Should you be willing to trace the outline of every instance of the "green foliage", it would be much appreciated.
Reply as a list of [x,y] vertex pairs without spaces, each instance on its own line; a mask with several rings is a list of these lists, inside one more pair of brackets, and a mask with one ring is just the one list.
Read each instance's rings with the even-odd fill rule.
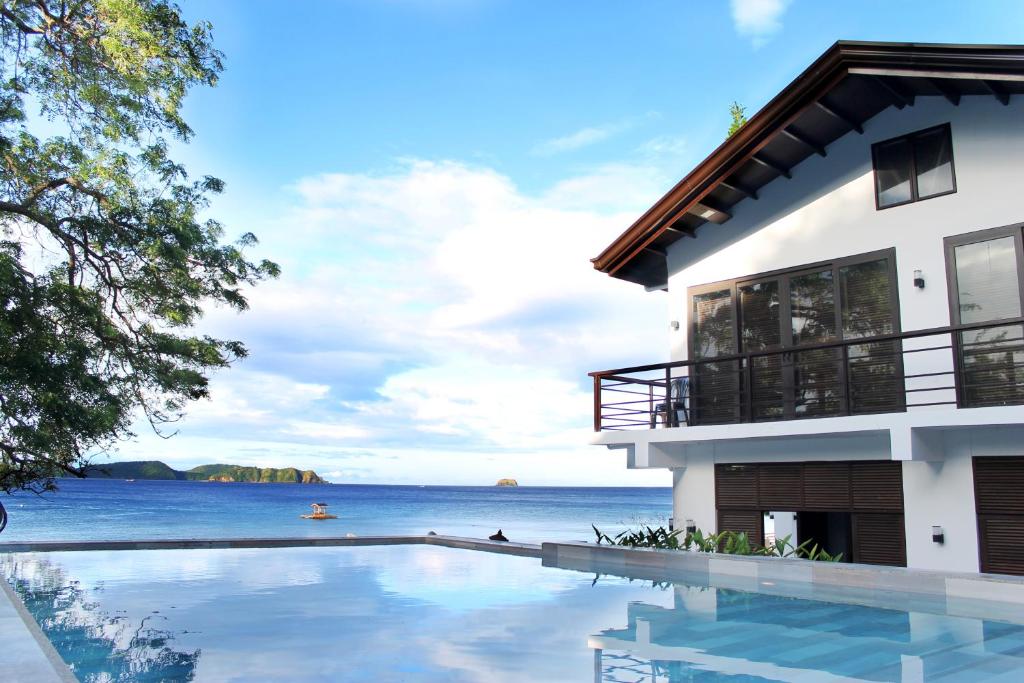
[[626,530],[613,537],[608,536],[592,524],[598,546],[603,544],[635,548],[652,548],[676,550],[692,550],[697,552],[774,557],[796,557],[812,560],[836,562],[841,561],[843,554],[831,555],[817,544],[809,547],[812,541],[809,539],[798,546],[793,546],[788,535],[767,546],[758,546],[750,543],[748,536],[743,532],[724,531],[705,536],[701,530],[697,529],[682,536],[683,530],[668,531],[662,527],[655,529],[648,526],[639,531]]
[[176,470],[161,461],[123,461],[89,466],[83,469],[85,476],[122,479],[157,480],[181,480],[202,481],[217,480],[239,482],[280,483],[326,483],[315,471],[292,468],[265,468],[220,464],[202,465],[187,471]]
[[592,524],[593,529],[597,537],[597,543],[630,547],[676,549],[680,547],[680,530],[669,532],[663,527],[654,528],[647,526],[639,531],[624,531],[612,538],[598,530],[596,526]]
[[312,470],[302,471],[295,468],[265,468],[220,464],[198,466],[183,473],[184,477],[190,480],[196,480],[207,481],[212,479],[239,482],[286,483],[323,483],[322,479]]
[[125,461],[91,466],[86,469],[86,477],[103,477],[119,479],[166,480],[177,480],[184,479],[183,474],[173,469],[161,461]]
[[54,473],[81,474],[91,457],[113,449],[141,413],[156,430],[180,418],[189,402],[208,396],[208,373],[246,355],[242,342],[188,334],[209,304],[246,310],[245,288],[279,273],[276,263],[248,261],[243,252],[257,241],[247,232],[233,244],[222,243],[224,229],[218,222],[200,217],[224,183],[210,176],[191,180],[183,167],[170,159],[168,138],[187,141],[193,133],[181,116],[182,98],[195,86],[214,86],[221,70],[221,54],[213,48],[209,23],[186,24],[176,6],[164,0],[0,0],[0,327],[0,490],[52,488]]
[[748,120],[745,114],[746,108],[734,101],[729,107],[730,119],[730,124],[727,133],[727,138],[736,133]]

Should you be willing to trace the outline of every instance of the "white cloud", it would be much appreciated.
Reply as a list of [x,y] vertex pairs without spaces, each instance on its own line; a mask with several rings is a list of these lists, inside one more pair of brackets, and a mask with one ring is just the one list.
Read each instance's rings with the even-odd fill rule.
[[684,136],[662,135],[646,141],[639,147],[639,151],[647,157],[654,159],[661,159],[666,158],[674,160],[682,158],[690,153],[688,142]]
[[[177,438],[157,443],[146,437],[131,448],[133,458],[164,456],[181,466],[218,461],[270,466],[291,465],[344,474],[344,480],[374,483],[478,483],[508,475],[535,483],[629,482],[621,458],[588,445],[592,403],[586,371],[655,361],[663,358],[664,297],[595,272],[589,261],[667,187],[667,179],[653,167],[623,164],[603,166],[529,196],[498,172],[461,163],[405,160],[384,174],[324,174],[298,180],[291,189],[292,204],[257,230],[263,241],[262,250],[285,263],[283,279],[255,288],[246,315],[215,308],[204,322],[204,333],[246,340],[252,354],[243,364],[213,377],[210,401],[194,405]],[[656,473],[636,473],[635,483],[663,483]],[[591,461],[604,463],[582,474],[581,465]]]
[[417,369],[389,377],[379,392],[396,414],[407,416],[415,428],[423,432],[451,435],[470,440],[487,442],[502,449],[572,449],[586,442],[590,394],[582,390],[578,383],[558,376],[557,371],[538,363],[530,366],[493,364],[478,358],[467,361],[451,360],[444,365]]
[[539,144],[532,151],[539,156],[548,156],[560,153],[579,149],[599,143],[611,137],[625,128],[620,124],[583,128],[567,135],[547,140]]
[[572,133],[546,140],[536,145],[531,152],[538,156],[551,156],[561,153],[577,150],[597,144],[634,128],[646,121],[660,118],[661,114],[653,110],[645,114],[624,119],[620,121],[582,128]]
[[750,37],[756,47],[764,44],[775,32],[782,28],[781,17],[792,0],[731,0],[731,12],[735,28],[740,35]]
[[301,420],[293,420],[288,423],[285,432],[299,436],[331,441],[347,441],[368,436],[367,430],[352,425]]

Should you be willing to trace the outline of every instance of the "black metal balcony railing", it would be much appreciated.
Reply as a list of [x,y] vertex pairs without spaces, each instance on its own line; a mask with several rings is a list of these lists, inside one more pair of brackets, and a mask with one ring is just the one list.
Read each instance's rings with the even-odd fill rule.
[[594,431],[721,424],[905,411],[928,406],[974,407],[1024,404],[1024,317],[992,323],[961,325],[779,349],[594,372]]

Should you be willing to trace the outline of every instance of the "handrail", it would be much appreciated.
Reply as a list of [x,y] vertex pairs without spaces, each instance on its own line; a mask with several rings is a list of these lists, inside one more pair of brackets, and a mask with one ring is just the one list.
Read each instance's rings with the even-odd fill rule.
[[[1023,316],[994,321],[954,325],[783,348],[774,348],[698,359],[660,363],[587,373],[594,383],[594,430],[707,424],[730,424],[766,420],[786,420],[877,412],[900,412],[925,406],[973,407],[1024,403],[1024,383],[1017,381],[1016,374],[1023,366],[1024,334],[1011,328],[1024,325]],[[688,390],[682,399],[676,399],[671,386],[689,376]],[[964,339],[964,333],[994,329],[996,338]],[[945,352],[947,359],[940,367],[932,354]],[[906,347],[904,340],[938,338]],[[842,351],[816,356],[804,354],[821,351]],[[773,358],[776,362],[756,364],[755,360]],[[689,368],[681,374],[672,373],[675,368]],[[850,350],[862,346],[865,352]]]
[[801,353],[814,350],[838,348],[846,346],[911,339],[937,335],[973,331],[991,328],[1024,324],[1024,316],[1010,319],[962,325],[953,325],[907,332],[852,339],[846,339],[794,347],[788,347],[723,355],[700,359],[686,360],[589,372],[587,376],[604,379],[612,375],[687,367],[710,363],[717,363],[790,353]]

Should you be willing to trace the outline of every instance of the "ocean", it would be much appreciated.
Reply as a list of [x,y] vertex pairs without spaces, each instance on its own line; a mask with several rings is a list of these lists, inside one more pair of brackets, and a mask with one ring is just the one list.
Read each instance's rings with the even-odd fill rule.
[[[593,540],[592,523],[603,531],[617,531],[642,524],[667,525],[672,501],[670,488],[398,486],[268,484],[92,479],[62,479],[57,492],[40,495],[25,492],[0,496],[8,512],[9,524],[0,537],[0,542],[38,540],[106,540],[115,539],[325,536],[435,533],[486,538],[500,528],[511,541]],[[300,519],[314,502],[324,502],[338,519],[317,521]]]

